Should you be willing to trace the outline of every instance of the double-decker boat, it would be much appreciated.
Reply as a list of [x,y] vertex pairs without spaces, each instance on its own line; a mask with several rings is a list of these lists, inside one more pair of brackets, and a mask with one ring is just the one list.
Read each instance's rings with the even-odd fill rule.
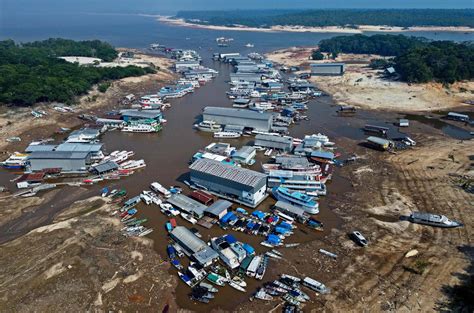
[[307,213],[311,214],[315,214],[319,213],[319,205],[317,201],[315,201],[314,197],[305,194],[297,191],[292,192],[290,189],[282,187],[274,187],[272,190],[273,195],[277,200],[286,202],[299,207],[303,208]]

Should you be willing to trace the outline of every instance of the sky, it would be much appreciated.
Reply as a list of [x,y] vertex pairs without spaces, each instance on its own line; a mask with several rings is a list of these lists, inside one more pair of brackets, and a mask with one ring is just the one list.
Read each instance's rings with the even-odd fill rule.
[[10,13],[29,12],[58,12],[71,10],[84,12],[111,13],[148,13],[153,14],[157,13],[168,14],[174,13],[179,10],[215,10],[238,9],[290,9],[313,8],[474,8],[474,0],[360,0],[263,0],[259,1],[253,0],[240,0],[236,1],[214,0],[0,0],[0,18]]

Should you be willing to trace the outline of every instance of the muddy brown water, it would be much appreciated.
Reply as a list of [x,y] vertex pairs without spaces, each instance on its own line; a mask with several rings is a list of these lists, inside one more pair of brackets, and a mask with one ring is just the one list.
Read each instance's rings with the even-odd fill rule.
[[[231,102],[225,95],[228,85],[230,66],[219,62],[205,61],[221,73],[216,79],[183,98],[172,100],[172,107],[164,112],[167,123],[159,134],[134,134],[112,131],[105,134],[102,139],[106,151],[123,150],[135,150],[134,159],[145,159],[147,167],[126,178],[89,187],[86,192],[77,193],[70,187],[64,188],[50,201],[40,206],[31,213],[23,215],[0,227],[0,243],[12,240],[32,229],[51,222],[52,218],[59,212],[75,201],[96,195],[103,186],[114,188],[126,188],[131,197],[147,189],[153,181],[158,181],[166,186],[177,185],[187,187],[181,182],[187,178],[189,161],[194,153],[214,141],[211,134],[199,132],[193,129],[192,125],[198,121],[202,110],[206,106],[218,106],[231,107]],[[341,136],[357,141],[363,140],[365,136],[361,129],[365,123],[384,124],[394,132],[398,133],[396,128],[390,125],[393,121],[382,121],[376,114],[360,111],[354,117],[339,116],[330,97],[320,97],[310,102],[307,114],[311,121],[303,121],[291,127],[290,131],[293,136],[302,137],[306,134],[321,132],[329,136],[337,142]],[[219,292],[209,305],[192,302],[189,297],[190,288],[180,281],[176,290],[176,301],[181,307],[201,312],[219,308],[231,310],[243,301],[247,300],[252,292],[265,281],[274,279],[279,274],[284,273],[285,269],[274,267],[275,261],[270,261],[269,269],[263,282],[247,278],[248,285],[246,293],[241,293],[228,286],[219,288]],[[316,217],[325,224],[325,232],[317,232],[301,226],[284,243],[302,243],[324,238],[331,229],[340,227],[342,221],[333,211],[331,200],[352,189],[350,182],[339,176],[336,169],[333,179],[328,186],[329,196],[322,198],[320,204],[320,214]],[[156,206],[146,206],[142,204],[138,206],[140,218],[146,216],[149,220],[146,225],[155,229],[149,236],[154,242],[155,250],[165,259],[168,240],[165,224],[168,218],[163,215]],[[225,231],[216,226],[208,230],[196,225],[205,240],[230,232],[239,240],[250,244],[259,252],[267,250],[260,243],[264,237],[247,235],[239,232]],[[233,145],[239,147],[253,140],[253,136],[227,141]],[[271,205],[276,201],[269,197],[258,209],[268,211]],[[259,161],[251,168],[261,170],[261,162],[265,161],[260,152]],[[178,217],[178,224],[188,226],[192,225]],[[291,253],[290,248],[282,249],[283,254]],[[344,157],[352,151],[341,151]],[[170,269],[171,275],[176,275],[176,269]],[[185,188],[185,194],[190,191]]]

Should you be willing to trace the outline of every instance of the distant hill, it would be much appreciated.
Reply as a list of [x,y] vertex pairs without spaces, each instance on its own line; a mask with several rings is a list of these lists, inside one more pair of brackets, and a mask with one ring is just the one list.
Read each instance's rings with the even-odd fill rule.
[[298,25],[312,27],[337,26],[378,25],[383,25],[404,27],[425,26],[461,26],[474,27],[474,9],[323,9],[319,10],[243,10],[221,11],[181,11],[177,13],[176,17],[197,23],[209,25],[229,26],[236,25],[242,25],[250,27],[269,27],[277,25]]

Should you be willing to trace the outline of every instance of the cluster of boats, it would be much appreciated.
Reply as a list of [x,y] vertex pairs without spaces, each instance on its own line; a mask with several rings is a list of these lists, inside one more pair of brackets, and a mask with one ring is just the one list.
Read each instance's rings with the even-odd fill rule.
[[306,287],[320,294],[326,294],[330,291],[325,285],[309,277],[303,279],[291,275],[283,274],[279,279],[266,283],[260,288],[257,291],[253,296],[254,299],[269,301],[273,300],[276,297],[280,297],[288,304],[284,311],[289,313],[292,306],[298,308],[301,304],[310,300],[310,296],[302,290],[302,286]]

